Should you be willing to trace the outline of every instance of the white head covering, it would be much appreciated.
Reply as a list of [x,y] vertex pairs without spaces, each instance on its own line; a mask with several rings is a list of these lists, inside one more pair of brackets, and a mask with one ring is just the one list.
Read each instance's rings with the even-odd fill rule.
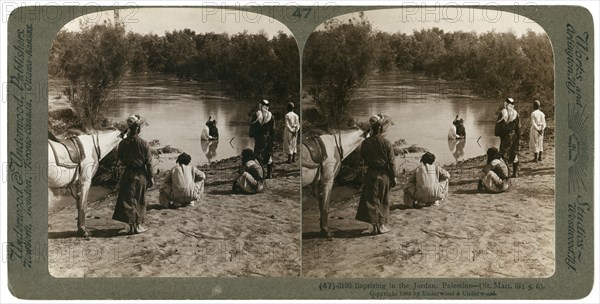
[[518,114],[516,110],[514,110],[515,99],[514,101],[514,99],[510,97],[506,99],[504,104],[505,108],[501,111],[502,117],[497,121],[502,121],[503,119],[506,123],[511,122],[517,118]]
[[381,134],[386,133],[389,127],[389,126],[393,125],[393,123],[389,117],[383,114],[380,113],[372,115],[369,119],[369,123],[371,127],[372,131],[378,130],[379,132],[377,133]]
[[[270,121],[272,118],[272,114],[268,109],[268,108],[261,107],[259,111],[257,113],[257,119],[261,125],[266,123]],[[269,107],[270,105],[269,101],[265,99],[260,102],[260,105]]]
[[138,114],[132,114],[127,120],[128,125],[139,124],[141,121],[141,116]]
[[372,127],[373,126],[376,124],[381,124],[381,123],[383,119],[383,115],[379,113],[372,115],[369,119],[369,123]]

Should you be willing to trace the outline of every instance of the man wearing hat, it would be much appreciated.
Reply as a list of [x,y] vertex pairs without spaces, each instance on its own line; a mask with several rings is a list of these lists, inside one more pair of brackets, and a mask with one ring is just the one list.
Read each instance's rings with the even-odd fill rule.
[[114,220],[120,221],[129,225],[128,234],[135,234],[144,232],[146,229],[141,226],[144,222],[146,213],[146,204],[145,200],[146,190],[154,184],[152,165],[152,159],[151,150],[147,142],[139,136],[143,122],[140,115],[136,114],[128,118],[129,133],[127,137],[119,143],[118,150],[118,159],[126,167],[121,177],[118,196],[113,216]]
[[360,154],[368,168],[365,176],[360,199],[355,219],[364,222],[368,223],[372,226],[363,232],[363,234],[381,234],[391,231],[386,225],[389,217],[389,202],[388,197],[390,189],[396,185],[395,176],[395,156],[392,143],[383,136],[389,124],[388,118],[380,114],[375,114],[369,120],[371,128],[371,133],[370,137],[364,140],[360,147]]
[[507,98],[504,103],[504,107],[499,113],[495,128],[495,135],[500,137],[501,142],[499,152],[507,163],[512,163],[513,172],[511,177],[518,178],[518,162],[519,164],[518,155],[519,148],[520,126],[520,120],[518,112],[514,108],[515,100],[512,98]]
[[274,142],[274,118],[269,109],[270,104],[268,100],[262,100],[259,104],[259,109],[255,114],[252,120],[250,129],[252,130],[252,136],[255,138],[254,153],[256,157],[262,165],[266,164],[267,170],[265,178],[270,179],[272,176],[273,162],[272,157]]
[[544,133],[546,126],[545,114],[540,110],[540,101],[536,100],[533,103],[533,111],[531,115],[530,142],[529,143],[531,149],[534,154],[533,162],[537,162],[542,160],[543,145]]

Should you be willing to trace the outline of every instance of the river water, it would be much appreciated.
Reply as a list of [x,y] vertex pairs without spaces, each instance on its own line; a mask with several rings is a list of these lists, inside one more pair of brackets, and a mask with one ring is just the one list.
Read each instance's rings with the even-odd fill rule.
[[[349,110],[358,121],[366,121],[373,113],[382,113],[390,116],[394,122],[387,135],[392,142],[403,139],[410,145],[416,145],[427,149],[436,155],[436,163],[445,164],[484,154],[488,147],[499,145],[499,140],[493,134],[495,115],[502,101],[482,98],[474,95],[466,83],[427,79],[422,74],[393,72],[383,75],[374,75],[356,94],[354,103]],[[143,128],[142,137],[147,140],[158,139],[162,145],[169,145],[183,150],[192,156],[192,164],[195,165],[239,155],[244,148],[253,146],[253,140],[248,137],[248,114],[255,105],[253,100],[237,98],[234,94],[211,84],[179,80],[166,75],[137,75],[125,77],[116,95],[118,100],[106,110],[105,116],[114,121],[123,121],[131,114],[140,113],[150,124]],[[68,107],[66,99],[61,93],[60,81],[51,78],[49,88],[49,109]],[[200,133],[210,115],[217,121],[221,140],[213,142],[201,142]],[[448,131],[456,114],[464,119],[468,139],[457,141],[447,139]],[[397,159],[398,166],[409,170],[417,166],[421,153],[412,153]],[[103,189],[91,189],[94,193]]]
[[[161,146],[168,145],[181,149],[192,156],[192,165],[198,165],[239,155],[244,148],[253,147],[253,140],[248,137],[248,114],[256,105],[255,101],[240,98],[216,85],[191,81],[183,81],[167,75],[154,74],[152,75],[131,75],[124,77],[121,87],[115,94],[117,101],[105,110],[105,116],[113,121],[123,121],[129,116],[137,113],[144,117],[149,125],[142,129],[141,137],[149,141],[159,139]],[[49,110],[68,106],[67,100],[61,93],[60,80],[50,80],[49,91]],[[220,141],[201,142],[200,137],[201,131],[209,117],[216,119],[220,137]]]
[[[502,104],[502,100],[495,100],[479,97],[473,94],[467,83],[428,79],[423,74],[415,73],[392,72],[384,75],[376,75],[370,78],[355,95],[355,100],[349,110],[358,121],[366,121],[372,114],[381,113],[390,116],[394,124],[388,131],[386,137],[394,143],[399,139],[404,139],[408,145],[414,145],[425,148],[436,155],[436,162],[440,164],[446,164],[485,154],[487,148],[494,146],[499,147],[499,139],[494,136],[494,124],[498,110]],[[448,140],[448,133],[456,114],[464,119],[467,136],[466,140]],[[399,157],[398,162],[399,166],[406,162],[405,168],[409,169],[417,164],[422,153],[412,153],[403,158]]]

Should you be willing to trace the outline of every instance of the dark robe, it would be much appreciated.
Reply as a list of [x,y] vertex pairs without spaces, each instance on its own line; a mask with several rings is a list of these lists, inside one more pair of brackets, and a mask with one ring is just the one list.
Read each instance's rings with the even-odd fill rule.
[[[520,125],[520,118],[518,114],[514,120],[510,122],[506,122],[503,120],[498,122],[496,127],[498,136],[499,136],[501,141],[499,151],[503,158],[507,163],[513,163],[517,157],[519,149]],[[501,112],[498,117],[499,121],[502,117]]]
[[209,130],[209,136],[213,137],[213,139],[218,139],[219,136],[218,129],[216,125],[216,121],[214,120],[210,120],[206,122],[206,126],[208,126]]
[[271,157],[273,153],[274,141],[274,118],[271,114],[271,119],[263,124],[258,123],[256,127],[255,141],[254,150],[255,155],[261,164],[266,165],[270,163]]
[[136,135],[125,139],[118,145],[118,157],[120,162],[126,167],[121,177],[119,191],[115,208],[113,219],[119,221],[130,224],[139,224],[144,223],[146,211],[146,205],[145,198],[148,180],[152,178],[152,159],[151,150],[147,142]]
[[394,161],[395,157],[392,144],[382,136],[377,135],[366,139],[361,145],[360,152],[362,158],[368,167],[364,180],[362,191],[356,216],[357,220],[373,224],[383,224],[387,223],[389,215],[389,205],[388,196],[390,188],[390,182],[395,178],[395,166]]
[[457,135],[462,136],[464,139],[466,136],[466,130],[463,124],[457,124],[456,127],[456,131]]

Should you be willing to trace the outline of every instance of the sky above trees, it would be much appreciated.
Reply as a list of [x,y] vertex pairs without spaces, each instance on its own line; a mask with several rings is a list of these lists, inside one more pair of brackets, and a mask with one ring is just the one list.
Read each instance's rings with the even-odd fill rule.
[[[532,20],[517,14],[496,10],[492,7],[482,9],[466,8],[452,8],[437,6],[416,8],[412,7],[373,10],[365,11],[365,16],[372,24],[375,30],[393,33],[399,32],[409,34],[416,30],[438,27],[446,32],[461,31],[483,33],[491,31],[500,32],[512,32],[518,36],[524,34],[529,30],[538,33],[544,33],[543,29]],[[120,10],[120,17],[128,31],[143,34],[154,34],[163,35],[165,32],[187,28],[197,32],[209,32],[235,34],[245,31],[252,34],[263,33],[270,37],[276,36],[279,30],[289,35],[290,31],[282,23],[268,16],[244,11],[202,7],[194,8],[165,8],[137,8]],[[102,23],[106,20],[112,21],[114,17],[112,9],[79,17],[68,23],[65,28],[70,31],[80,31],[80,21],[91,23]],[[334,17],[342,21],[358,17],[358,12]],[[526,11],[528,7],[521,7],[520,11]],[[322,23],[319,29],[325,28]]]
[[[166,8],[145,8],[119,9],[119,15],[127,30],[135,33],[164,35],[164,33],[176,30],[189,29],[199,33],[206,32],[234,34],[246,31],[251,34],[265,34],[269,38],[277,35],[280,30],[289,35],[288,28],[278,21],[265,15],[242,11],[199,7],[195,8]],[[80,22],[95,23],[101,24],[105,21],[113,21],[114,16],[112,9],[79,17],[66,24],[64,28],[70,31],[77,31],[81,29]]]
[[[487,9],[461,8],[450,8],[438,6],[423,8],[410,8],[384,9],[364,11],[364,15],[371,23],[374,29],[382,32],[411,34],[412,32],[436,27],[441,29],[445,32],[453,32],[457,31],[470,32],[474,31],[479,34],[492,31],[497,32],[512,32],[518,36],[526,33],[530,30],[536,33],[546,33],[537,23],[523,16],[504,11],[495,10],[491,8]],[[335,17],[341,21],[359,17],[359,12]],[[323,29],[325,25],[321,24],[317,29]]]

